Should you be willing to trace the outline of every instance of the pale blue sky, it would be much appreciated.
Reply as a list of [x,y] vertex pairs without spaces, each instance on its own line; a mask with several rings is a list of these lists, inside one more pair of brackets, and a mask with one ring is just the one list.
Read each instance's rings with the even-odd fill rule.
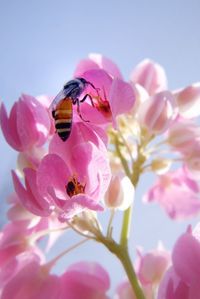
[[[91,52],[101,53],[112,59],[117,63],[127,80],[132,69],[139,61],[145,58],[150,58],[163,65],[167,73],[170,88],[175,89],[199,80],[200,60],[200,4],[198,0],[153,1],[109,0],[96,1],[88,0],[80,1],[48,0],[22,1],[0,0],[0,97],[9,109],[21,92],[33,95],[46,94],[52,95],[56,94],[65,82],[71,77],[77,62]],[[146,250],[155,247],[158,239],[162,239],[167,248],[171,248],[176,238],[186,228],[186,223],[176,223],[169,221],[162,210],[155,205],[143,205],[140,201],[141,189],[137,194],[134,216],[134,242],[132,246],[136,244],[144,246]],[[89,243],[66,258],[66,264],[81,259],[82,255],[84,259],[105,259],[104,264],[111,274],[114,285],[124,275],[118,263],[99,245]],[[0,179],[0,193],[2,206],[6,196],[11,190],[12,186],[9,172],[11,167],[15,167],[16,153],[7,146],[0,133],[1,154]],[[145,179],[142,184],[142,189],[149,183]],[[61,242],[68,244],[66,235],[66,240]],[[116,225],[119,220],[117,217]]]

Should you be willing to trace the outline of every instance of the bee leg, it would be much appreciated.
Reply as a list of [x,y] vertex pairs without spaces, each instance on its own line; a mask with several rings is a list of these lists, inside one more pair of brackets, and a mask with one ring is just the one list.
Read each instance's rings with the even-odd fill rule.
[[85,101],[88,96],[90,100],[92,106],[95,107],[92,97],[90,94],[86,94],[83,98],[83,99],[80,100],[81,103]]
[[85,120],[82,116],[80,110],[80,103],[79,99],[76,100],[77,108],[77,113],[78,113],[80,118],[85,122],[89,122],[89,120]]
[[91,86],[92,86],[93,89],[95,89],[99,97],[99,92],[100,88],[95,87],[91,82],[87,81],[87,83]]

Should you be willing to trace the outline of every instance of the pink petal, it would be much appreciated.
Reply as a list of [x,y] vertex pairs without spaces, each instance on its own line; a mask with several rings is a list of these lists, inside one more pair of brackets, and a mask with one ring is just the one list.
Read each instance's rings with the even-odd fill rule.
[[[97,125],[106,124],[110,122],[110,119],[107,117],[100,111],[96,108],[86,102],[82,105],[81,106],[81,115],[83,116],[84,120],[88,121],[88,125]],[[80,118],[78,115],[78,118],[76,120],[80,122]],[[73,128],[72,131],[73,133]]]
[[200,270],[199,266],[200,262],[200,244],[191,234],[187,233],[185,233],[180,237],[176,243],[173,251],[172,258],[175,270],[182,280],[186,283],[191,284],[197,280],[199,280],[200,274]]
[[49,192],[48,190],[51,185],[53,188],[62,199],[66,199],[67,195],[65,187],[68,181],[70,175],[72,175],[69,171],[68,167],[65,163],[58,155],[54,154],[47,154],[42,160],[38,169],[37,176],[37,183],[39,191],[39,192],[45,196],[47,196]]
[[[45,209],[44,211],[43,209],[39,203],[27,187],[27,190],[24,188],[14,171],[12,173],[15,190],[19,197],[20,201],[24,207],[32,213],[37,215],[40,216],[48,216],[50,213],[50,211]],[[34,181],[34,178],[33,179]]]
[[164,131],[169,128],[169,126],[174,118],[175,112],[173,108],[174,103],[174,99],[172,95],[169,91],[165,91],[158,93],[152,97],[147,100],[143,102],[139,109],[139,117],[140,123],[150,130],[158,134],[158,133],[162,133]]
[[16,120],[17,112],[17,103],[14,104],[10,113],[10,117],[8,118],[6,110],[4,105],[2,102],[0,109],[0,122],[2,131],[6,140],[8,144],[16,150],[20,151],[22,148],[21,142],[18,135],[17,126],[17,118]]
[[[55,275],[50,275],[43,281],[39,282],[39,284],[38,288],[35,293],[34,287],[33,290],[33,296],[29,298],[31,299],[42,299],[46,298],[51,299],[59,298],[60,299],[61,290],[60,287],[60,278]],[[32,280],[30,280],[30,285],[34,285],[35,278],[32,278]],[[26,294],[29,296],[29,293]]]
[[62,207],[62,209],[64,211],[61,211],[59,217],[60,221],[62,221],[66,219],[69,219],[86,209],[97,211],[102,211],[104,210],[102,206],[95,201],[94,198],[92,198],[85,194],[79,194],[74,196],[68,200],[67,199]]
[[50,213],[51,207],[51,199],[48,197],[43,198],[38,191],[37,180],[36,175],[38,174],[34,170],[30,168],[25,168],[27,169],[24,169],[25,178],[25,182],[27,187],[30,191],[33,196],[41,207],[41,208],[45,210],[49,210]]
[[[90,194],[99,186],[100,193],[98,197],[101,197],[106,191],[109,185],[111,177],[111,173],[109,164],[108,159],[106,153],[99,150],[95,145],[90,142],[80,144],[73,148],[73,154],[72,158],[74,167],[79,175],[82,181],[84,181],[84,176],[88,178],[86,187],[86,191]],[[102,178],[101,185],[99,185],[100,181],[99,174]],[[82,164],[78,162],[83,161]]]
[[100,264],[93,262],[80,262],[70,266],[67,271],[70,272],[72,276],[71,276],[72,278],[74,274],[74,279],[77,280],[77,278],[86,286],[90,287],[94,287],[96,290],[100,290],[105,291],[109,289],[110,285],[110,280],[109,276],[107,272]]
[[[108,75],[108,73],[103,70],[99,69],[97,70],[92,70],[86,71],[83,75],[84,78],[88,81],[92,83],[97,88],[99,88],[100,92],[99,92],[101,97],[104,99],[105,95],[104,97],[105,93],[108,97],[109,94],[112,82],[112,78]],[[91,95],[96,95],[93,89],[89,87],[88,87],[90,91]]]
[[182,281],[181,281],[179,277],[174,270],[172,266],[166,273],[159,287],[157,299],[189,299],[189,287]]
[[28,256],[26,264],[22,261],[18,261],[22,264],[21,265],[15,275],[12,276],[3,289],[2,294],[2,299],[9,299],[13,298],[18,299],[41,299],[45,298],[54,299],[59,297],[60,291],[59,281],[58,277],[51,275],[51,276],[47,273],[40,271],[42,270],[37,260],[31,259]]
[[199,188],[196,182],[189,177],[185,169],[181,168],[173,172],[170,172],[165,175],[161,175],[158,180],[156,184],[152,187],[144,197],[144,201],[157,201],[165,210],[169,216],[173,219],[182,219],[193,216],[200,212],[200,207]]
[[114,298],[119,299],[137,299],[134,293],[129,281],[123,281],[123,282],[119,284],[116,290],[116,293]]
[[93,61],[92,60],[88,58],[89,59],[84,59],[79,62],[76,68],[74,73],[74,77],[82,77],[83,73],[85,73],[87,71],[95,69],[99,69],[99,68],[98,64]]
[[20,139],[24,149],[25,149],[33,145],[37,139],[37,132],[35,129],[35,120],[31,110],[30,111],[30,107],[23,98],[24,97],[23,94],[18,103],[17,110],[17,128],[19,136]]
[[[70,299],[78,299],[82,298],[93,299],[108,299],[105,293],[109,287],[110,282],[109,281],[109,277],[106,271],[99,265],[95,263],[80,262],[70,267],[69,270],[64,273],[61,278],[61,281],[63,289],[63,294],[67,294]],[[62,299],[67,298],[63,296]]]
[[119,69],[115,63],[113,61],[106,57],[100,54],[92,53],[93,54],[89,54],[89,58],[93,60],[96,64],[97,63],[100,68],[105,70],[107,73],[113,77],[119,78],[122,79],[122,75]]
[[146,59],[145,59],[137,65],[135,69],[133,71],[131,76],[131,80],[135,83],[139,83],[141,85],[148,91],[149,95],[152,95],[156,93],[164,90],[167,89],[167,81],[165,72],[161,65],[158,64],[150,60]]
[[[100,128],[89,123],[77,122],[76,121],[73,125],[72,131],[69,139],[65,142],[64,142],[56,135],[53,137],[50,143],[49,147],[49,151],[50,153],[54,153],[58,155],[65,161],[67,165],[70,165],[71,161],[71,156],[73,153],[73,148],[80,143],[90,141],[96,145],[100,150],[105,152],[106,150],[104,143],[105,142],[107,141],[105,134],[105,131]],[[77,160],[79,155],[78,153]]]
[[132,109],[135,102],[135,97],[133,89],[129,83],[127,83],[120,79],[114,79],[112,83],[110,92],[109,96],[109,100],[111,109],[113,116],[114,117],[115,117],[120,114],[130,112],[131,108]]
[[138,264],[138,276],[143,285],[146,284],[158,284],[169,265],[170,261],[170,257],[169,253],[163,250],[155,250],[148,253],[143,256],[139,256]]
[[179,110],[180,115],[181,115],[186,118],[192,118],[197,117],[200,115],[199,111],[200,97],[200,82],[197,82],[183,89],[176,92],[174,92]]
[[35,122],[34,125],[37,132],[37,146],[39,146],[43,145],[46,140],[48,136],[51,125],[51,123],[49,115],[47,111],[44,107],[44,106],[39,103],[34,97],[27,95],[22,95],[21,99],[28,107],[34,117]]

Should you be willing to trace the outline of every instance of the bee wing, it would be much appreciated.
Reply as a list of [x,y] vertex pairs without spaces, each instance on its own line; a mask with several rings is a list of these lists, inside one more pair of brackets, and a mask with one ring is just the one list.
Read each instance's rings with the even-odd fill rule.
[[61,90],[56,96],[53,100],[49,108],[51,111],[55,110],[55,108],[59,102],[60,101],[66,97],[65,92],[64,90]]

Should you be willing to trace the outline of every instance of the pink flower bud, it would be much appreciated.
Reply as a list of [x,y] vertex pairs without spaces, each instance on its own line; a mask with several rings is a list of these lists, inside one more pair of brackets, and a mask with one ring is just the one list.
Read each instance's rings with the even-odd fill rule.
[[172,254],[172,265],[170,269],[166,273],[159,287],[158,294],[158,299],[168,298],[173,299],[189,299],[189,298],[193,299],[199,298],[200,290],[199,277],[200,273],[199,269],[200,257],[200,245],[199,240],[195,238],[190,230],[185,233],[179,237],[174,246]]
[[192,154],[188,157],[186,156],[184,160],[184,161],[186,164],[186,166],[190,173],[192,177],[193,178],[197,180],[198,179],[200,179],[200,162],[199,151],[199,147],[197,147],[195,151],[191,153]]
[[8,144],[18,151],[24,151],[28,150],[34,146],[40,146],[44,144],[49,136],[49,132],[51,124],[49,114],[44,106],[37,101],[34,97],[27,95],[22,95],[18,101],[13,106],[10,113],[10,115],[8,118],[6,110],[3,104],[1,105],[0,110],[0,122],[3,134]]
[[195,151],[199,144],[200,140],[200,130],[196,123],[193,122],[193,121],[181,118],[177,118],[177,119],[170,128],[168,132],[168,136],[167,141],[171,146],[184,155],[190,155]]
[[119,173],[118,175],[114,175],[111,180],[110,184],[105,196],[105,203],[108,208],[116,208],[121,210],[125,210],[130,206],[133,201],[134,197],[134,188],[130,181],[131,180],[127,177],[121,178],[120,177]]
[[193,84],[181,90],[174,93],[175,97],[179,110],[180,115],[187,118],[191,118],[196,117],[200,115],[199,107],[200,103],[200,82]]
[[161,65],[158,64],[148,59],[145,59],[136,66],[131,75],[131,81],[139,84],[145,88],[149,94],[149,95],[153,95],[158,92],[165,90],[167,87],[167,81],[165,72]]
[[151,251],[144,255],[143,256],[140,250],[138,250],[137,271],[138,276],[140,280],[143,285],[154,284],[158,284],[169,265],[170,261],[170,255],[166,250],[159,248],[158,249]]
[[173,109],[174,99],[172,95],[169,91],[165,91],[159,93],[145,101],[141,104],[139,111],[139,120],[141,124],[142,125],[148,129],[151,133],[157,133],[157,134],[161,133],[166,130],[169,126],[173,118],[175,113]]

